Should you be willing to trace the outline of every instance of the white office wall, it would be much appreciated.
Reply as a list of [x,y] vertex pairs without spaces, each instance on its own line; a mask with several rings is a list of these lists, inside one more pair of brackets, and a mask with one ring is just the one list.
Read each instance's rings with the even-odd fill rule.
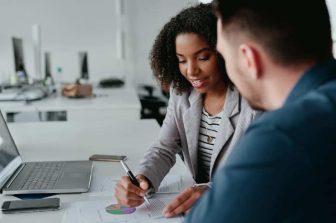
[[155,38],[165,23],[168,22],[171,17],[175,15],[181,10],[189,5],[192,5],[198,2],[197,0],[129,0],[128,3],[130,24],[131,28],[130,31],[131,41],[130,43],[132,47],[133,53],[131,56],[134,63],[134,78],[136,83],[153,83],[154,80],[149,65],[149,53]]
[[331,21],[332,25],[334,31],[336,29],[333,27],[336,27],[336,1],[334,0],[326,0],[328,7],[329,12],[331,19]]
[[117,73],[120,69],[115,61],[115,41],[116,17],[114,12],[115,2],[110,0],[101,0],[97,1],[85,0],[0,0],[0,45],[1,49],[0,58],[0,70],[9,72],[13,72],[13,55],[10,37],[15,36],[22,37],[24,42],[25,59],[28,72],[34,76],[34,66],[31,28],[33,24],[39,24],[41,28],[42,40],[42,51],[50,51],[52,64],[55,72],[55,67],[61,67],[63,70],[63,79],[71,81],[78,77],[79,73],[79,61],[77,51],[89,51],[89,68],[93,77],[108,74],[115,70]]
[[333,45],[334,57],[336,54],[336,47],[335,43],[336,39],[336,1],[334,0],[326,0],[328,7],[329,12],[331,19],[332,31],[334,43]]
[[[79,61],[77,53],[83,51],[89,51],[89,64],[90,78],[95,81],[108,76],[127,76],[133,83],[153,83],[152,77],[148,62],[148,55],[154,39],[162,25],[172,16],[189,4],[196,2],[196,0],[95,0],[0,0],[0,71],[1,81],[7,81],[9,75],[14,72],[14,67],[11,36],[23,37],[24,44],[25,62],[28,73],[34,76],[33,44],[31,30],[32,24],[39,24],[41,28],[42,40],[42,51],[51,51],[52,70],[57,79],[65,81],[72,81],[79,76]],[[121,24],[124,31],[125,59],[120,59],[117,52],[118,48],[117,34],[118,24]],[[122,2],[124,15],[118,16],[116,5],[117,1]],[[60,76],[56,71],[58,67],[63,68]],[[44,66],[41,71],[44,73]]]

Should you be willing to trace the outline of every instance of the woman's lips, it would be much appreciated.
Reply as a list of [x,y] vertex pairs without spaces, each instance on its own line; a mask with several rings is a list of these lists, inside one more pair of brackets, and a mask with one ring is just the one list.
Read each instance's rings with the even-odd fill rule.
[[198,79],[194,80],[190,80],[191,83],[194,88],[200,88],[204,85],[205,81],[204,79]]

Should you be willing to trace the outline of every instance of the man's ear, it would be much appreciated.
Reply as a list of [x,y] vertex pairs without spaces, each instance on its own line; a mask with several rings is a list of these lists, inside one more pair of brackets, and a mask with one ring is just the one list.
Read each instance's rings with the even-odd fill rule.
[[259,79],[261,74],[261,70],[260,56],[258,50],[252,46],[248,44],[241,44],[238,49],[239,51],[238,53],[240,65],[249,77],[250,78],[255,79]]

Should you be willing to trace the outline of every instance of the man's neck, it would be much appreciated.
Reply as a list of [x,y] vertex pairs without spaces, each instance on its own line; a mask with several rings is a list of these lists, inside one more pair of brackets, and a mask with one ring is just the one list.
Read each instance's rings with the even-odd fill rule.
[[308,63],[300,65],[290,68],[282,67],[278,67],[272,70],[265,81],[268,82],[264,85],[265,93],[263,96],[263,103],[266,110],[274,110],[282,107],[290,93],[298,81],[303,75],[314,63]]

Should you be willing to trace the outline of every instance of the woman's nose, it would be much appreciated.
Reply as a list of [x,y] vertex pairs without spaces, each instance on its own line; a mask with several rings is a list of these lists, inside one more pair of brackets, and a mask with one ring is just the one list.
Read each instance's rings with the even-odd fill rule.
[[199,73],[199,68],[195,62],[189,62],[187,68],[187,75],[190,76],[197,76]]

